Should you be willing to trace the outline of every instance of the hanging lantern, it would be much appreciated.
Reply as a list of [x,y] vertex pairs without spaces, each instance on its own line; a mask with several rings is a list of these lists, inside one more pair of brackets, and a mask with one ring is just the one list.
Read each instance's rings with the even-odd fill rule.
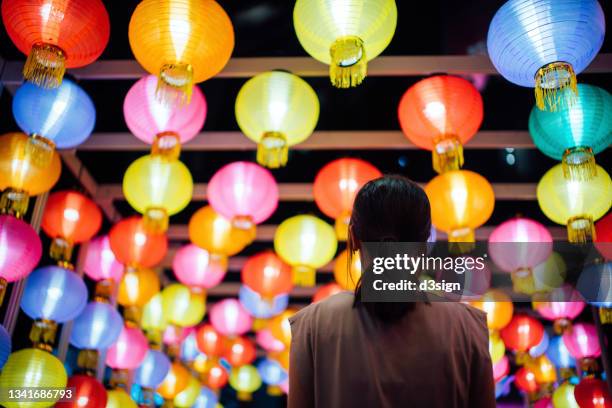
[[78,68],[92,63],[102,54],[108,42],[110,34],[110,26],[109,17],[102,1],[96,0],[81,0],[66,2],[48,2],[25,0],[9,0],[2,2],[2,18],[8,34],[15,45],[20,51],[28,56],[23,71],[24,79],[44,88],[55,88],[60,85],[66,68]]
[[145,70],[159,77],[157,88],[158,99],[169,104],[177,99],[182,104],[190,102],[193,84],[202,82],[214,76],[227,64],[234,47],[234,34],[231,21],[221,6],[214,0],[197,1],[193,0],[144,0],[139,3],[132,16],[129,25],[129,40],[132,51],[136,59]]
[[334,267],[333,272],[336,283],[346,290],[354,291],[362,275],[361,264],[359,252],[355,252],[350,258],[350,265],[349,262],[349,255],[348,250],[343,250],[337,257],[334,263]]
[[172,160],[177,159],[180,153],[181,145],[193,139],[203,127],[207,111],[207,106],[204,96],[198,87],[194,85],[191,101],[184,105],[163,103],[156,98],[156,91],[158,84],[158,78],[153,75],[148,75],[137,81],[130,89],[125,97],[123,109],[125,121],[130,131],[139,139],[152,146],[151,156],[159,155]]
[[264,251],[248,258],[241,271],[241,277],[242,283],[260,295],[265,300],[273,300],[277,295],[290,293],[293,287],[291,271],[291,267],[287,264],[272,251]]
[[193,326],[200,322],[204,316],[206,308],[206,296],[204,292],[199,293],[191,290],[187,286],[176,283],[165,287],[162,292],[162,306],[164,310],[164,314],[169,323],[181,327]]
[[[196,336],[196,332],[194,328],[189,334],[182,342],[180,346],[180,350],[179,357],[180,355],[180,360],[188,364],[193,363],[198,356],[202,354],[199,350],[197,346]],[[205,355],[204,358],[208,358]],[[189,328],[192,329],[192,327]]]
[[338,88],[347,88],[359,85],[367,74],[367,62],[377,57],[389,45],[394,34],[397,22],[397,8],[394,0],[349,0],[341,3],[327,2],[322,3],[312,0],[298,0],[295,5],[293,16],[294,27],[299,41],[306,52],[319,61],[330,66],[330,78],[333,85]]
[[610,213],[599,220],[595,225],[596,236],[595,239],[595,246],[601,254],[606,260],[612,260],[612,213]]
[[271,332],[268,328],[264,328],[257,331],[256,334],[256,341],[259,346],[267,352],[276,353],[283,351],[285,347],[284,343],[274,337]]
[[39,237],[35,230],[28,224],[21,220],[11,216],[5,215],[0,215],[0,306],[3,300],[8,283],[20,280],[28,275],[33,270],[40,260],[42,253],[42,245]]
[[246,136],[258,144],[257,155],[257,162],[263,166],[270,168],[278,168],[286,165],[288,158],[288,148],[304,141],[312,134],[317,123],[319,114],[319,103],[316,93],[308,83],[299,77],[290,73],[281,71],[272,71],[259,74],[248,80],[242,87],[237,96],[235,104],[235,111],[236,119],[241,130]]
[[586,377],[581,379],[579,384],[574,387],[574,396],[580,408],[608,408],[612,407],[612,397],[605,381],[591,377]]
[[51,257],[63,264],[70,264],[74,244],[79,244],[90,240],[100,229],[102,222],[102,213],[97,204],[84,195],[75,191],[59,191],[49,195],[43,215],[41,227],[48,236],[53,239],[50,251]]
[[146,338],[142,331],[137,327],[124,325],[120,334],[115,343],[107,350],[106,359],[106,364],[110,367],[117,370],[135,370],[144,360],[148,350],[148,343]]
[[[562,370],[566,369],[570,369],[576,366],[576,362],[565,345],[564,341],[562,336],[556,336],[551,338],[549,342],[549,346],[546,351],[546,355],[551,361],[557,367]],[[564,378],[569,376],[562,375]]]
[[452,243],[458,243],[459,251],[470,248],[470,245],[461,245],[461,243],[471,243],[475,242],[474,230],[485,223],[492,214],[495,202],[495,197],[493,189],[489,182],[479,174],[465,170],[458,170],[444,173],[437,176],[425,186],[425,191],[428,195],[431,207],[432,222],[437,229],[448,233],[448,241]]
[[[163,334],[163,340],[164,344],[168,346],[172,346],[170,351],[174,354],[174,351],[179,351],[175,346],[180,346],[183,341],[195,330],[194,327],[181,327],[174,325],[168,325]],[[163,296],[162,301],[163,303]]]
[[61,172],[61,164],[59,156],[56,152],[52,153],[49,163],[41,163],[35,159],[31,146],[31,142],[24,133],[8,133],[0,136],[0,190],[4,190],[0,198],[0,211],[13,215],[20,218],[27,212],[29,197],[38,195],[51,189],[58,180]]
[[293,267],[293,274],[294,284],[301,286],[314,286],[316,279],[316,269],[320,268],[332,260],[336,252],[337,246],[336,236],[333,228],[323,221],[313,215],[299,215],[287,219],[278,226],[274,238],[274,248],[279,257]]
[[163,308],[163,303],[161,293],[157,293],[147,302],[143,308],[140,323],[140,327],[145,330],[151,344],[157,346],[161,345],[162,341],[162,335],[168,324]]
[[544,354],[549,344],[549,338],[548,333],[544,330],[544,334],[540,342],[536,345],[531,347],[528,352],[530,357],[534,358],[539,357]]
[[290,346],[291,340],[291,328],[289,318],[293,316],[298,310],[292,309],[288,309],[284,311],[284,312],[270,320],[268,327],[272,335],[279,340],[284,344],[286,349]]
[[564,382],[554,391],[552,400],[554,408],[580,408],[574,396],[575,386],[569,382]]
[[227,336],[233,336],[242,335],[249,331],[252,325],[252,318],[237,299],[229,298],[221,301],[212,306],[210,310],[210,321],[215,330],[221,334]]
[[6,330],[4,326],[0,325],[0,371],[7,361],[12,349],[12,344],[11,337]]
[[173,259],[172,268],[175,275],[181,283],[194,289],[202,290],[211,288],[218,285],[222,281],[226,274],[227,270],[227,258],[210,254],[209,252],[193,244],[188,244],[178,249]]
[[208,197],[210,204],[217,213],[232,221],[234,227],[245,230],[254,231],[253,226],[261,223],[270,217],[277,207],[279,198],[278,186],[275,179],[269,171],[256,164],[248,162],[234,162],[224,166],[214,174],[208,185]]
[[576,79],[576,75],[584,70],[596,56],[603,43],[605,32],[605,16],[597,0],[590,0],[578,2],[571,0],[509,0],[498,10],[490,24],[487,41],[488,54],[495,67],[507,80],[521,86],[535,87],[536,104],[539,109],[553,111],[574,103],[578,92]]
[[369,163],[359,159],[347,158],[342,158],[333,161],[324,166],[316,175],[313,186],[313,193],[315,202],[320,210],[326,215],[336,220],[335,225],[336,233],[339,240],[346,240],[348,236],[348,227],[355,198],[358,192],[367,182],[382,176],[381,172],[375,167]]
[[480,93],[468,80],[454,76],[440,75],[424,79],[411,86],[402,97],[398,109],[398,114],[401,127],[407,138],[416,145],[421,148],[432,151],[433,168],[439,173],[451,170],[457,170],[463,166],[463,145],[471,139],[477,132],[482,122],[483,116],[483,102]]
[[313,296],[312,303],[315,303],[323,300],[328,297],[344,291],[342,287],[335,283],[330,283],[319,287]]
[[195,336],[197,345],[199,350],[211,358],[219,357],[224,349],[224,338],[211,324],[204,324],[197,329]]
[[171,364],[169,358],[162,352],[158,350],[149,349],[144,359],[134,374],[133,382],[139,385],[145,389],[155,389],[165,378],[170,369]]
[[537,197],[540,208],[548,218],[559,224],[567,225],[568,233],[568,241],[573,242],[585,242],[593,238],[594,234],[593,222],[605,215],[612,205],[612,201],[608,198],[612,197],[612,181],[606,171],[597,165],[597,175],[588,181],[568,181],[564,179],[562,165],[556,165],[545,173],[538,183],[537,190]]
[[84,266],[84,272],[88,277],[97,282],[95,292],[96,299],[100,301],[108,302],[114,292],[114,285],[121,281],[124,270],[124,266],[116,260],[115,256],[111,249],[110,242],[108,235],[104,235],[93,239],[89,242],[85,257]]
[[511,298],[503,292],[495,289],[491,289],[486,292],[479,301],[474,301],[470,302],[471,305],[485,312],[487,316],[487,325],[490,331],[497,331],[501,330],[509,324],[513,315],[513,304]]
[[546,155],[556,160],[562,160],[564,177],[569,180],[589,180],[596,175],[596,168],[594,155],[600,153],[610,145],[610,134],[612,134],[612,96],[604,89],[584,84],[578,84],[579,96],[576,103],[572,106],[554,113],[540,110],[536,108],[532,109],[529,121],[529,130],[536,147]]
[[250,315],[256,319],[253,324],[254,330],[258,330],[261,327],[265,320],[275,316],[282,312],[288,306],[289,298],[289,294],[282,294],[266,299],[245,285],[241,285],[239,292],[239,298],[240,302]]
[[123,328],[123,320],[117,310],[111,304],[93,301],[87,304],[85,308],[74,321],[70,337],[70,344],[81,349],[99,350],[108,348],[117,340]]
[[142,267],[147,268],[152,267],[161,262],[165,255],[167,250],[167,237],[162,234],[153,234],[145,229],[143,221],[141,217],[130,217],[120,221],[111,228],[109,235],[111,249],[118,261],[127,266],[132,267]]
[[572,325],[572,329],[565,332],[562,337],[565,346],[572,356],[579,361],[579,367],[582,371],[589,372],[594,372],[597,365],[595,359],[601,355],[601,350],[596,327],[592,324],[588,323],[577,323]]
[[498,382],[509,373],[509,362],[508,357],[504,355],[499,361],[493,364],[493,374],[494,380],[496,383]]
[[219,404],[218,403],[218,397],[215,392],[204,386],[200,386],[200,393],[193,406],[193,408],[217,408]]
[[251,365],[244,365],[242,366],[232,368],[229,378],[229,382],[232,388],[234,388],[237,392],[237,397],[239,401],[252,401],[252,393],[256,391],[262,384],[261,378],[256,368]]
[[529,394],[533,394],[538,390],[539,386],[536,380],[535,375],[533,371],[527,367],[521,367],[515,374],[515,378],[514,383],[518,389]]
[[120,283],[117,295],[117,303],[124,307],[124,312],[125,320],[130,323],[136,324],[140,321],[142,309],[148,301],[160,291],[160,283],[159,278],[156,272],[150,269],[129,269],[124,275]]
[[197,379],[190,375],[189,381],[185,389],[175,396],[173,403],[174,407],[179,408],[191,408],[195,402],[200,392],[200,383]]
[[223,352],[223,356],[231,366],[238,367],[243,365],[252,363],[255,359],[256,355],[256,348],[253,341],[245,337],[236,337],[229,340],[226,344]]
[[513,351],[517,352],[517,364],[524,364],[528,359],[528,350],[539,343],[543,337],[544,329],[542,324],[536,319],[530,316],[521,314],[517,314],[512,319],[508,325],[501,330],[500,334],[507,348]]
[[492,363],[494,364],[501,360],[504,356],[506,351],[504,342],[497,333],[490,334],[489,339],[489,352],[491,359]]
[[208,370],[208,371],[203,374],[201,378],[204,385],[214,390],[219,390],[227,384],[228,380],[228,374],[226,370],[218,362],[214,362]]
[[267,358],[260,361],[256,366],[259,374],[262,380],[267,386],[267,391],[268,395],[277,396],[283,395],[279,385],[288,379],[288,374],[278,362],[272,359]]
[[488,251],[494,263],[502,270],[511,274],[515,292],[531,294],[535,291],[535,286],[532,269],[547,259],[552,252],[552,237],[549,231],[539,222],[526,218],[518,217],[504,222],[494,229],[488,239]]
[[123,179],[123,193],[129,204],[137,211],[144,215],[143,220],[144,228],[153,233],[165,232],[168,227],[168,217],[177,213],[184,209],[190,201],[193,193],[193,179],[187,167],[181,162],[177,160],[168,161],[162,156],[146,155],[133,162],[128,168]]
[[106,408],[107,404],[107,392],[103,385],[95,378],[91,376],[78,374],[70,377],[65,388],[69,389],[73,388],[72,396],[69,402],[59,402],[54,406],[57,408]]
[[544,385],[548,388],[552,387],[552,385],[557,379],[556,368],[550,360],[544,355],[538,356],[540,357],[533,358],[526,363],[526,367],[528,367],[534,374],[536,382],[541,386]]
[[172,400],[182,391],[187,387],[190,377],[191,377],[187,369],[179,362],[173,362],[170,366],[170,368],[162,383],[158,386],[157,391],[165,400]]
[[138,406],[130,396],[121,388],[115,388],[117,389],[107,390],[107,403],[106,408],[137,408]]
[[247,230],[233,227],[231,222],[219,214],[211,206],[206,206],[201,208],[193,214],[189,222],[189,237],[192,243],[207,251],[213,256],[223,258],[237,254],[247,245],[252,241],[255,235],[254,224],[251,230]]
[[571,321],[577,317],[581,313],[585,306],[584,302],[581,295],[569,285],[565,283],[562,287],[555,289],[549,293],[543,294],[536,294],[533,298],[533,308],[545,319],[554,321],[554,328],[557,334],[561,334],[571,328]]
[[567,274],[567,267],[563,258],[557,252],[552,252],[550,256],[544,262],[537,265],[532,269],[532,273],[534,280],[534,289],[535,293],[547,293],[559,287],[563,284]]

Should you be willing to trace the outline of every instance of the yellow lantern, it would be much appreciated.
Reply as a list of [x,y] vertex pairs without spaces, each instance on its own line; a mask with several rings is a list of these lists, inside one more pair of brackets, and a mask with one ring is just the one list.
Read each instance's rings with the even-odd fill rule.
[[493,364],[497,363],[504,356],[505,352],[505,345],[503,341],[500,336],[496,333],[491,333],[489,339],[489,350],[491,358]]
[[185,389],[175,396],[173,403],[175,407],[180,408],[188,408],[193,406],[200,393],[200,383],[197,379],[190,375],[189,381]]
[[349,257],[348,250],[343,250],[335,260],[333,272],[335,280],[344,290],[354,290],[362,275],[361,263],[358,251],[352,255],[350,265],[349,264]]
[[0,211],[12,214],[19,218],[27,212],[29,197],[38,195],[51,189],[58,180],[61,172],[61,162],[58,154],[54,150],[50,162],[45,164],[36,159],[32,140],[23,133],[9,133],[0,136],[0,190],[5,190],[0,197]]
[[562,164],[558,164],[545,173],[537,187],[537,198],[541,209],[548,218],[557,223],[567,226],[569,242],[584,242],[594,238],[594,221],[605,215],[612,205],[612,182],[608,173],[601,167],[596,165],[596,175],[590,180],[565,180]]
[[158,76],[158,95],[161,100],[171,102],[178,99],[182,103],[189,102],[193,84],[206,80],[217,74],[228,62],[234,47],[234,34],[231,21],[221,6],[215,0],[143,0],[137,6],[130,20],[128,33],[130,45],[136,59],[147,71]]
[[241,366],[232,368],[229,378],[229,383],[237,392],[237,398],[241,401],[248,401],[252,400],[252,393],[258,389],[262,385],[262,381],[258,371],[253,365],[243,365]]
[[168,325],[168,322],[164,312],[162,297],[161,293],[158,293],[148,301],[143,308],[142,314],[140,322],[140,327],[147,332],[147,336],[152,343],[157,344],[161,344],[162,334]]
[[554,383],[557,379],[556,368],[554,365],[545,354],[543,354],[535,358],[527,360],[526,366],[534,373],[536,381],[540,384],[550,384]]
[[107,391],[107,401],[106,408],[137,408],[138,406],[134,401],[121,387],[116,389],[110,390]]
[[553,405],[556,408],[580,408],[574,397],[574,392],[575,386],[568,382],[564,382],[555,390],[552,397]]
[[269,320],[268,327],[273,337],[280,341],[288,348],[291,342],[291,328],[289,318],[293,316],[297,311],[296,309],[290,308],[284,311],[280,314]]
[[[567,267],[563,257],[554,251],[544,262],[534,267],[532,271],[534,282],[534,293],[543,293],[549,292],[556,288],[560,287],[564,283],[567,272]],[[533,293],[526,293],[532,295]]]
[[498,331],[504,328],[510,321],[513,315],[513,304],[511,298],[502,291],[495,289],[488,290],[479,300],[470,302],[471,305],[483,311],[487,314],[487,325],[490,331]]
[[241,251],[252,241],[255,234],[255,224],[248,230],[233,227],[231,222],[219,214],[210,206],[204,206],[193,214],[189,222],[189,237],[192,243],[204,249],[214,256],[220,256],[225,257],[235,255]]
[[257,157],[257,163],[270,168],[277,168],[285,165],[288,158],[288,148],[305,140],[311,135],[317,123],[319,114],[319,101],[315,92],[309,84],[298,76],[282,71],[263,72],[250,79],[243,85],[238,94],[235,105],[235,114],[239,127],[246,136],[258,144]]
[[293,267],[294,284],[304,286],[314,286],[316,278],[316,270],[331,261],[336,253],[337,241],[334,228],[320,219],[310,215],[298,215],[285,220],[278,226],[274,238],[274,247],[276,252],[282,259]]
[[156,272],[150,269],[130,269],[124,274],[120,283],[117,296],[117,303],[124,307],[124,315],[126,320],[133,323],[137,323],[141,318],[141,308],[155,295],[160,291],[160,283],[159,278]]
[[168,217],[179,212],[187,206],[191,199],[193,191],[193,182],[191,174],[186,166],[178,160],[168,160],[161,156],[146,155],[136,160],[128,167],[123,180],[123,192],[126,199],[133,208],[144,215],[145,228],[152,232],[162,232],[168,229]]
[[13,353],[9,357],[3,368],[0,377],[0,388],[4,390],[5,396],[4,401],[2,401],[3,406],[7,408],[20,408],[49,407],[53,406],[60,397],[59,393],[54,401],[51,399],[45,402],[31,402],[11,401],[7,399],[6,390],[17,390],[25,388],[47,388],[62,389],[66,387],[67,381],[67,375],[64,366],[61,361],[51,354],[41,350],[32,348],[26,348]]
[[161,293],[162,297],[162,302],[163,312],[169,323],[181,327],[193,326],[199,323],[204,316],[206,308],[206,297],[204,292],[195,292],[185,285],[176,283],[165,287]]
[[339,88],[347,88],[359,85],[366,76],[367,62],[378,56],[388,45],[393,37],[397,22],[397,8],[394,0],[296,0],[293,17],[295,31],[302,46],[312,57],[330,66],[330,78],[333,85]]

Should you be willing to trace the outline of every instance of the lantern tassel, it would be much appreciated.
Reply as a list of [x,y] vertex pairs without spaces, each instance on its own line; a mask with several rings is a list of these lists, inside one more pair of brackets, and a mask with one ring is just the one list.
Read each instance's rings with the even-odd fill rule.
[[256,226],[251,217],[247,216],[238,215],[233,218],[231,222],[232,222],[232,227],[246,232],[248,235],[248,243],[252,243],[256,236]]
[[273,396],[281,396],[283,393],[282,389],[278,386],[274,385],[268,385],[266,390],[268,395]]
[[42,168],[49,168],[55,149],[55,143],[51,140],[37,134],[32,134],[28,139],[25,148],[25,157]]
[[8,285],[8,281],[4,278],[0,277],[0,307],[3,303],[4,297],[5,297],[6,291]]
[[53,348],[55,341],[57,329],[57,324],[53,321],[45,319],[36,319],[33,324],[30,333],[30,338],[35,348],[37,348],[51,352]]
[[314,287],[316,280],[316,270],[310,267],[302,265],[298,265],[293,267],[293,281],[296,286],[309,287]]
[[79,351],[77,358],[77,366],[83,369],[90,374],[94,374],[97,368],[99,355],[97,350],[93,349],[83,349]]
[[168,131],[157,134],[153,143],[151,153],[152,156],[158,156],[169,161],[173,161],[178,159],[180,155],[181,148],[180,139],[179,135],[175,132]]
[[29,194],[24,190],[9,188],[4,191],[0,197],[0,213],[12,215],[20,220],[25,214],[27,212],[29,200]]
[[535,283],[531,268],[521,268],[511,273],[511,277],[513,284],[513,291],[519,293],[531,295],[535,292]]
[[60,87],[65,71],[65,53],[57,46],[45,43],[39,43],[33,45],[24,66],[23,75],[26,80],[35,84],[40,87],[50,89]]
[[475,235],[474,230],[468,227],[464,227],[462,228],[458,228],[450,231],[448,234],[449,251],[454,254],[463,254],[467,253],[471,251],[475,248]]
[[252,401],[252,395],[251,393],[242,391],[238,391],[237,394],[237,400],[245,402]]
[[62,238],[57,237],[53,239],[50,248],[50,254],[51,258],[57,261],[62,264],[70,263],[72,256],[73,248],[73,244]]
[[288,147],[285,135],[279,132],[265,132],[258,145],[257,152],[257,162],[263,166],[274,169],[285,166],[288,159]]
[[143,221],[143,228],[148,232],[152,234],[159,234],[163,233],[168,230],[169,222],[169,218],[167,212],[164,208],[158,207],[150,207],[145,210]]
[[537,72],[535,78],[535,94],[537,107],[541,110],[553,112],[565,108],[572,106],[577,100],[578,92],[576,75],[571,64],[564,62],[555,62],[541,67]]
[[591,216],[585,215],[581,215],[570,218],[567,223],[568,241],[572,243],[586,243],[595,239],[595,232],[593,220]]
[[193,67],[189,64],[164,64],[161,69],[157,85],[156,94],[158,100],[163,103],[168,105],[172,105],[176,104],[183,105],[189,104],[193,86]]
[[460,169],[463,165],[464,161],[462,144],[456,136],[452,135],[446,135],[435,141],[434,147],[432,150],[432,155],[433,167],[436,172],[440,174],[448,171]]
[[345,88],[354,87],[360,84],[366,76],[367,72],[367,63],[366,54],[363,42],[359,37],[353,36],[346,36],[338,39],[333,43],[330,49],[331,60],[330,69],[330,78],[333,85],[338,88]]
[[602,326],[604,324],[612,324],[612,308],[603,307],[599,307],[599,315]]
[[597,169],[593,152],[590,147],[577,146],[565,151],[562,160],[562,165],[564,176],[567,179],[573,181],[588,181],[594,178],[597,174]]

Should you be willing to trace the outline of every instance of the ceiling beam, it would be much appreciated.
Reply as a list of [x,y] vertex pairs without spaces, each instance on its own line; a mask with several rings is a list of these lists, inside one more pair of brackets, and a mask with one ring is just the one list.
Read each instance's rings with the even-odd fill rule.
[[[401,131],[316,131],[305,141],[290,148],[294,150],[396,150],[418,149],[420,148],[408,140]],[[202,151],[255,150],[258,146],[239,131],[223,131],[221,132],[201,132],[195,138],[181,146],[183,151]],[[528,131],[480,131],[466,144],[465,149],[500,149],[508,147],[517,148],[534,148],[533,142]],[[143,142],[127,131],[116,133],[95,133],[77,148],[80,151],[149,151],[151,146]]]
[[[242,283],[236,282],[224,282],[212,288],[206,290],[207,296],[230,297],[234,297],[238,296],[239,290]],[[291,297],[300,298],[311,298],[315,293],[322,285],[311,287],[301,287],[297,286],[293,288],[290,294]]]

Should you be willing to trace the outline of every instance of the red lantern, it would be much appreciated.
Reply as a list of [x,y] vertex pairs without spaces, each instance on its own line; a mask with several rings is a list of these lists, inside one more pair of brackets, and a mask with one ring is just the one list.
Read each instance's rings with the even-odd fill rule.
[[533,393],[538,390],[538,385],[535,374],[529,368],[523,367],[516,372],[515,377],[514,383],[518,389],[528,393]]
[[243,267],[241,275],[242,282],[251,289],[256,292],[264,299],[272,299],[278,295],[289,293],[293,289],[292,270],[291,266],[286,263],[281,259],[272,251],[265,251],[249,258]]
[[612,408],[612,398],[610,394],[606,383],[602,380],[591,377],[584,377],[574,389],[574,396],[578,405],[582,408]]
[[443,75],[424,79],[418,82],[408,89],[401,99],[398,110],[400,124],[405,135],[418,147],[432,151],[433,159],[433,168],[439,173],[451,170],[458,170],[463,164],[463,150],[462,146],[474,136],[480,127],[483,117],[483,102],[480,93],[469,81],[458,77]]
[[204,385],[207,386],[213,390],[218,390],[222,388],[227,384],[228,380],[228,374],[224,368],[217,362],[214,362],[204,374],[201,378]]
[[595,241],[595,246],[603,256],[605,258],[608,260],[612,260],[612,211],[609,214],[599,220],[595,225],[596,236]]
[[530,316],[517,314],[512,319],[508,325],[501,330],[501,336],[507,348],[519,352],[526,352],[532,347],[539,344],[544,334],[544,329],[542,324],[536,319]]
[[227,342],[223,355],[232,366],[237,367],[253,362],[256,356],[256,348],[254,342],[245,337],[236,337]]
[[335,283],[330,283],[319,288],[313,296],[312,303],[315,303],[324,299],[330,296],[332,296],[343,291],[342,287]]
[[154,234],[147,231],[144,226],[142,221],[142,217],[137,216],[133,216],[120,221],[112,227],[109,234],[110,244],[112,250],[117,260],[127,266],[134,267],[141,267],[150,268],[161,262],[165,255],[167,250],[167,237],[163,234]]
[[95,378],[85,375],[74,375],[69,378],[66,387],[66,389],[75,387],[69,402],[59,402],[54,406],[57,408],[105,408],[107,403],[107,392],[103,385]]
[[2,5],[2,18],[8,34],[17,48],[28,57],[23,71],[25,79],[45,88],[54,88],[60,85],[66,68],[74,68],[84,66],[93,62],[99,57],[108,43],[110,32],[109,16],[101,0],[44,1],[40,0],[3,0]]
[[210,357],[219,357],[223,352],[225,339],[211,324],[204,324],[197,329],[195,335],[197,346],[200,351]]

